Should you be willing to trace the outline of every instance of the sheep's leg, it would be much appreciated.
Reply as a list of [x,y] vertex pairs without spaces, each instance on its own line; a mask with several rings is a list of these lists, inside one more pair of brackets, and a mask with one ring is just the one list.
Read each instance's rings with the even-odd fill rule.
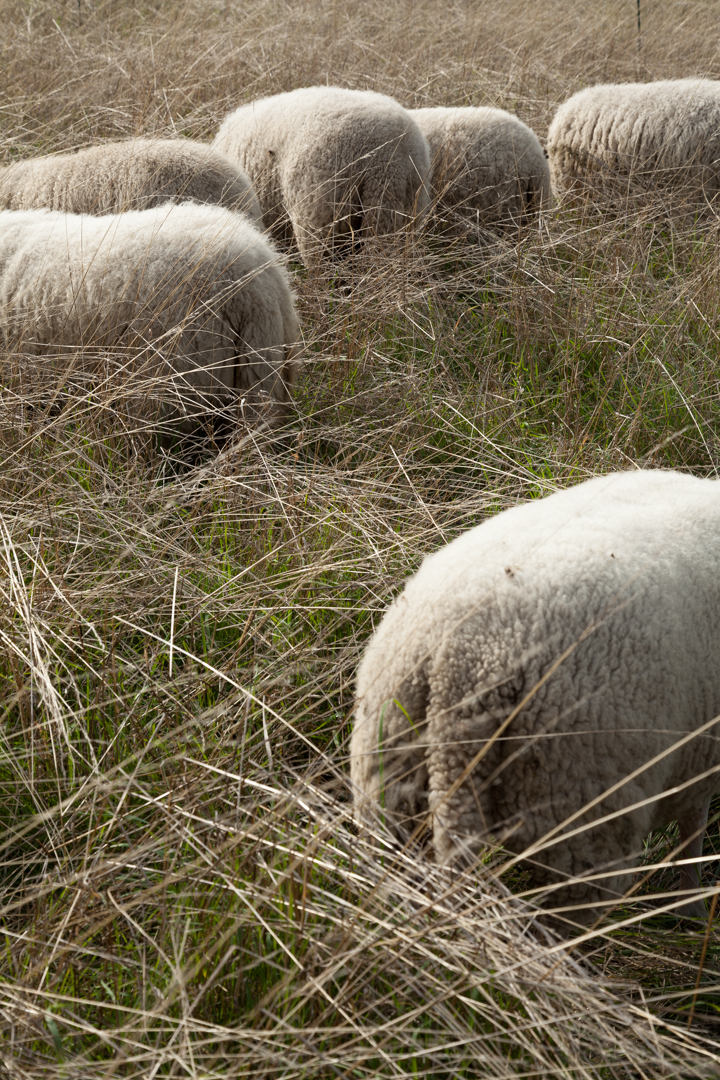
[[286,208],[292,230],[293,237],[303,264],[311,273],[319,273],[322,269],[323,257],[327,249],[326,237],[323,229],[318,227],[314,220],[312,200],[309,194],[287,203]]
[[[681,846],[680,857],[687,859],[701,858],[703,841],[709,810],[709,801],[701,808],[689,812],[678,820]],[[700,887],[699,863],[681,866],[679,890],[681,894],[696,892]],[[698,898],[677,909],[679,915],[707,920],[707,913],[705,902]]]
[[382,820],[403,842],[428,815],[428,778],[426,762],[425,701],[427,686],[419,679],[414,683],[409,681],[397,687],[386,686],[387,698],[383,701],[376,685],[369,687],[369,700],[361,700],[357,711],[351,746],[351,779],[355,793],[355,810],[358,820],[372,826]]
[[[454,786],[470,765],[480,746],[491,738],[497,726],[495,719],[487,714],[461,718],[453,715],[442,700],[437,700],[429,710],[428,745],[429,808],[433,815],[433,840],[436,858],[441,864],[452,865],[473,863],[489,839],[488,825],[493,826],[492,806],[487,793],[481,791],[487,768],[477,770],[467,776],[458,790],[453,791]],[[498,763],[494,754],[493,764]]]

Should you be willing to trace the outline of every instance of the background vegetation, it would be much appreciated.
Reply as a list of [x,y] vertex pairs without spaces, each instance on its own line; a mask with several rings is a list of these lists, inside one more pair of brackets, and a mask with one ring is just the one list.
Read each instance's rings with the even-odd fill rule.
[[[491,513],[599,472],[648,464],[716,476],[720,450],[718,228],[714,217],[680,223],[658,197],[600,214],[587,205],[559,207],[540,230],[448,249],[433,237],[372,252],[341,279],[296,277],[307,350],[294,419],[280,433],[243,433],[235,444],[190,466],[175,462],[125,410],[120,354],[69,360],[3,354],[0,400],[0,1070],[12,1078],[196,1077],[648,1077],[717,1075],[718,936],[704,936],[662,913],[673,869],[658,870],[637,902],[579,942],[559,943],[533,921],[522,874],[456,878],[358,838],[350,821],[346,769],[355,665],[372,626],[425,554]],[[469,0],[454,3],[251,0],[247,3],[0,2],[0,126],[2,161],[136,135],[211,137],[226,112],[252,97],[324,81],[390,93],[406,105],[491,104],[513,110],[543,137],[555,107],[574,91],[593,82],[720,74],[717,1],[643,0],[640,42],[635,0]],[[672,831],[653,840],[646,858],[662,862],[674,844]]]

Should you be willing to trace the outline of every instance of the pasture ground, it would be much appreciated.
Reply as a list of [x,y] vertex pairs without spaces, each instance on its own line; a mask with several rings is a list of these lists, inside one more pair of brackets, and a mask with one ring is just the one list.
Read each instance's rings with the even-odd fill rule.
[[[672,868],[650,876],[640,902],[614,914],[615,924],[655,905],[658,913],[574,944],[555,944],[530,922],[524,875],[502,874],[502,852],[491,855],[484,877],[454,878],[358,838],[349,819],[345,776],[355,665],[371,628],[423,555],[495,511],[597,473],[641,464],[716,475],[720,459],[718,226],[713,218],[679,223],[657,198],[601,216],[580,207],[563,207],[517,239],[450,248],[431,238],[377,250],[342,280],[298,275],[296,290],[308,347],[294,417],[280,433],[251,435],[190,467],[158,452],[150,436],[122,411],[121,355],[43,367],[16,353],[2,355],[0,523],[0,1074],[13,1078],[210,1077],[356,1078],[717,1076],[720,1063],[717,997],[720,936],[710,932],[692,1018],[704,934],[661,911]],[[126,0],[0,1],[0,122],[2,161],[136,135],[211,137],[225,113],[251,97],[324,82],[391,93],[405,105],[489,104],[511,109],[544,137],[553,109],[572,92],[593,82],[720,74],[716,1],[643,0],[640,41],[635,0],[497,0],[382,4],[368,0],[130,3]],[[670,831],[649,843],[647,865],[673,850]],[[47,409],[49,385],[64,407]]]

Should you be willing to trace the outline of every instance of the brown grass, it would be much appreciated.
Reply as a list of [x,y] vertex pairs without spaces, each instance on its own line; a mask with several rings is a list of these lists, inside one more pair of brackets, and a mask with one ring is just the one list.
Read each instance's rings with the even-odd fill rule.
[[[684,1028],[703,936],[661,920],[597,935],[572,952],[536,923],[523,898],[524,877],[454,877],[359,838],[349,819],[346,758],[356,662],[372,626],[423,555],[492,512],[581,478],[632,463],[669,465],[715,475],[718,459],[718,232],[712,223],[678,225],[659,201],[606,219],[580,208],[559,209],[543,232],[450,250],[434,240],[384,245],[337,280],[298,272],[296,285],[308,349],[294,419],[280,432],[244,432],[233,446],[190,465],[160,451],[143,425],[123,425],[123,386],[101,393],[89,378],[31,363],[20,351],[3,357],[5,374],[25,370],[26,380],[0,396],[3,467],[0,477],[0,1056],[9,1077],[128,1077],[648,1077],[717,1075],[720,1058],[714,1030],[719,939],[712,935],[694,1025]],[[1,5],[0,100],[4,160],[139,134],[209,138],[226,112],[251,97],[324,81],[390,93],[406,105],[491,104],[510,108],[543,135],[556,104],[588,82],[719,73],[716,4],[643,0],[642,49],[638,50],[635,2],[417,3],[89,4]],[[61,394],[63,409],[46,410],[48,388]],[[653,857],[673,850],[668,834]]]

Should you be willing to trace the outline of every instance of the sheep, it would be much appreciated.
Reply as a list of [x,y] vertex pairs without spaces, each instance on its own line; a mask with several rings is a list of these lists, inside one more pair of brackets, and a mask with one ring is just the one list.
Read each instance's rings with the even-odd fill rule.
[[682,190],[691,195],[694,202],[714,199],[720,188],[720,82],[695,78],[638,84],[597,85],[576,93],[558,108],[550,126],[547,140],[553,183],[558,192],[581,188],[594,188],[602,194],[618,191],[627,193],[634,183],[640,191],[660,187],[666,190]]
[[[270,417],[287,412],[295,369],[299,327],[288,277],[272,244],[244,217],[219,206],[171,203],[145,210],[96,217],[41,210],[0,212],[0,343],[22,356],[51,356],[62,386],[68,370],[91,366],[106,347],[125,347],[136,392],[160,404],[161,431],[191,435],[218,415],[228,423],[244,413]],[[146,416],[148,400],[140,406]]]
[[[359,820],[369,824],[382,818],[400,839],[417,842],[431,814],[434,857],[444,864],[467,864],[495,841],[525,859],[537,883],[558,901],[580,906],[575,916],[585,922],[624,894],[632,879],[629,872],[648,834],[677,819],[686,857],[699,858],[710,798],[720,787],[720,669],[720,482],[669,472],[642,470],[599,477],[501,512],[427,557],[384,616],[365,651],[357,673],[356,719],[351,742],[351,779]],[[692,863],[682,870],[680,888],[687,895],[699,887],[698,871]],[[690,916],[705,916],[704,902],[697,897],[682,909]]]
[[72,213],[89,213],[99,215],[146,209],[174,200],[216,204],[246,214],[258,227],[262,228],[262,216],[257,199],[247,175],[226,156],[204,144],[189,140],[134,139],[89,147],[72,153],[32,158],[16,162],[0,170],[0,210],[24,210],[44,208]]
[[391,98],[371,91],[354,91],[325,85],[298,89],[243,105],[225,119],[212,144],[245,168],[257,190],[266,226],[285,242],[294,239],[304,265],[317,265],[321,252],[345,250],[360,236],[391,233],[422,218],[429,203],[430,152],[427,142],[409,113]]
[[428,141],[432,157],[432,187],[435,206],[440,213],[446,213],[487,226],[522,225],[551,203],[550,171],[547,156],[534,132],[515,116],[503,110],[488,107],[464,108],[424,108],[409,111]]

